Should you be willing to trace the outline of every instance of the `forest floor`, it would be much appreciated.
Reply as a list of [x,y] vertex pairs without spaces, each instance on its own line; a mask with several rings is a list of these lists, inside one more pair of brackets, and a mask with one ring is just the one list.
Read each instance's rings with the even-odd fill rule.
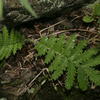
[[[19,51],[18,51],[16,55],[12,56],[6,60],[6,62],[3,68],[1,68],[0,73],[0,77],[2,81],[2,83],[0,86],[0,91],[3,95],[1,97],[6,95],[7,97],[8,95],[8,100],[33,100],[34,97],[34,100],[56,100],[56,99],[60,100],[64,100],[64,98],[67,100],[100,100],[100,87],[91,86],[91,89],[84,92],[81,91],[77,89],[73,89],[69,91],[67,91],[56,93],[56,91],[53,87],[57,86],[62,87],[63,87],[63,83],[61,79],[57,82],[51,82],[43,78],[47,75],[48,72],[46,68],[47,68],[43,61],[43,57],[40,57],[36,58],[36,52],[33,47],[34,47],[34,44],[30,43],[27,42],[25,46]],[[20,33],[24,34],[26,38],[30,38],[34,40],[38,40],[41,37],[45,35],[47,35],[47,36],[51,34],[55,35],[64,34],[69,35],[73,34],[77,34],[79,35],[79,39],[84,39],[84,38],[89,40],[89,46],[93,47],[98,46],[99,48],[100,44],[100,24],[99,24],[95,21],[88,23],[83,22],[82,19],[84,15],[84,10],[80,9],[77,11],[72,12],[70,15],[69,15],[65,13],[65,14],[59,17],[50,19],[41,19],[31,22],[25,23],[16,27],[17,30],[21,32]],[[33,87],[37,88],[36,93],[33,93],[32,95],[31,87]],[[67,94],[67,96],[64,95]],[[5,94],[2,93],[7,93]],[[9,96],[10,94],[10,98]]]

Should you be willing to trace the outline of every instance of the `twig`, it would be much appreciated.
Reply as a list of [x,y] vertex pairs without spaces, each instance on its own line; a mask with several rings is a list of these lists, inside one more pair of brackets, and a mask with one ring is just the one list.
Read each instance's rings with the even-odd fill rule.
[[21,95],[21,94],[26,92],[32,85],[35,80],[45,71],[49,72],[48,71],[48,68],[46,68],[42,69],[39,73],[40,74],[37,74],[35,78],[27,85],[25,85],[23,89],[21,88],[20,90],[19,88],[16,95],[18,96]]
[[[54,35],[58,35],[62,33],[69,32],[77,32],[75,31],[85,32],[93,34],[98,34],[95,32],[93,32],[87,29],[69,29],[67,30],[63,30],[56,32],[51,33],[53,34],[46,35],[49,36]],[[39,38],[34,40],[33,38],[33,40],[31,39],[25,40],[26,42],[30,42],[36,44],[41,38],[42,37]],[[40,33],[49,28],[54,26],[55,25],[51,26],[40,31],[39,33]],[[59,23],[61,23],[60,21]],[[64,20],[63,19],[63,21],[64,21]],[[56,24],[57,24],[57,23],[56,22]]]
[[76,16],[75,18],[70,21],[72,22],[77,19],[83,17],[81,16]]
[[58,22],[48,27],[43,29],[39,32],[41,38],[42,36],[42,32],[51,28],[65,21],[65,19],[63,20]]
[[49,72],[48,71],[48,68],[46,68],[42,69],[39,73],[39,74],[35,75],[37,76],[28,84],[29,89],[31,87],[33,82],[45,71]]
[[96,32],[94,32],[84,29],[71,29],[67,30],[64,30],[52,33],[56,35],[62,33],[69,32],[73,32],[77,31],[86,32],[94,34],[96,34]]

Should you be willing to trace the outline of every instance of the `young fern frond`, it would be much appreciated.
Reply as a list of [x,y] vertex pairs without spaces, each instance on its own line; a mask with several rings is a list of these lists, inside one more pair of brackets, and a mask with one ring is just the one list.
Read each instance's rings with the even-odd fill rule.
[[24,43],[24,36],[23,36],[17,32],[13,32],[15,31],[13,30],[9,33],[6,27],[3,27],[2,32],[1,34],[0,32],[0,60],[3,60],[4,58],[8,58],[12,53],[15,54],[17,50],[22,48],[22,46]]
[[46,64],[50,64],[49,69],[50,72],[52,72],[52,74],[51,78],[55,80],[59,78],[65,71],[66,73],[65,87],[68,89],[70,89],[72,88],[74,84],[74,79],[75,81],[77,76],[77,80],[80,89],[85,90],[88,88],[89,81],[90,81],[96,84],[96,85],[100,85],[100,71],[96,70],[95,67],[95,66],[100,64],[100,55],[96,53],[98,53],[98,49],[94,48],[85,49],[88,43],[89,42],[85,40],[81,40],[78,44],[76,41],[77,39],[77,35],[72,35],[68,38],[65,37],[67,36],[62,35],[58,37],[53,36],[53,37],[46,38],[48,37],[44,37],[36,44],[35,48],[38,52],[38,54],[39,56],[44,55],[45,57],[45,62]]

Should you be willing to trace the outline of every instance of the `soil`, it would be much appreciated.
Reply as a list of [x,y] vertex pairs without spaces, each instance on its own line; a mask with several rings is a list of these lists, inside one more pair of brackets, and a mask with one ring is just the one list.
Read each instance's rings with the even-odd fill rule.
[[[48,66],[46,65],[45,65],[43,61],[44,57],[36,57],[36,52],[33,47],[34,47],[34,44],[32,43],[27,42],[23,48],[14,55],[10,56],[7,60],[4,60],[4,67],[1,68],[0,73],[0,82],[1,80],[0,89],[1,97],[5,97],[9,100],[54,100],[58,99],[59,100],[100,100],[100,87],[92,87],[91,85],[91,89],[84,92],[83,92],[78,89],[73,89],[69,91],[64,89],[64,91],[62,88],[60,84],[51,81],[45,80],[47,75],[49,75],[47,70],[45,68]],[[89,24],[84,23],[82,20],[83,14],[82,9],[80,10],[72,12],[70,15],[65,14],[59,17],[51,19],[47,19],[43,18],[35,21],[24,23],[15,27],[16,30],[25,35],[26,38],[30,38],[34,40],[36,40],[40,38],[42,36],[46,35],[48,36],[52,34],[55,35],[63,34],[63,33],[67,35],[75,34],[79,34],[79,40],[82,39],[89,39],[89,46],[91,47],[100,46],[100,30],[97,28],[100,27],[95,21]],[[28,90],[33,87],[36,89],[36,93],[29,93]],[[57,92],[54,88],[55,85],[57,85],[61,88],[58,88],[63,92]],[[33,83],[32,80],[34,80],[35,77],[37,77]],[[62,82],[64,81],[60,80],[62,84],[64,83]],[[42,86],[41,83],[44,82],[44,83]],[[38,77],[36,76],[39,75]]]

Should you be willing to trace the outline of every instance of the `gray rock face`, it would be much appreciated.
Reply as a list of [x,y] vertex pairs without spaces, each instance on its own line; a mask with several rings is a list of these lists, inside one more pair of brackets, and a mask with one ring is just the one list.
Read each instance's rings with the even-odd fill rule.
[[[29,0],[30,3],[37,16],[37,18],[41,17],[42,16],[48,16],[49,14],[53,15],[54,14],[58,11],[58,12],[62,10],[62,9],[66,9],[66,11],[70,9],[72,9],[72,10],[76,7],[80,7],[85,4],[96,0]],[[4,5],[5,13],[5,19],[9,19],[9,21],[16,23],[30,21],[28,20],[37,19],[31,15],[19,2],[19,0],[4,0],[4,3],[5,7]]]

